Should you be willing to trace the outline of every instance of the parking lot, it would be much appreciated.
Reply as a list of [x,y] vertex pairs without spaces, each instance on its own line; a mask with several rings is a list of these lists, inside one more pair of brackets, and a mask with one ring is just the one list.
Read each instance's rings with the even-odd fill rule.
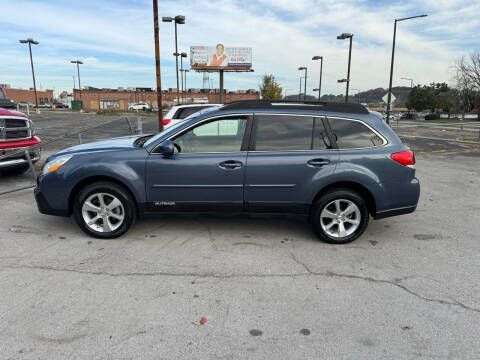
[[[480,153],[478,145],[406,136],[403,140],[417,152],[417,176],[423,188],[416,213],[371,222],[365,234],[353,243],[337,246],[319,242],[304,220],[293,218],[186,216],[179,218],[172,216],[139,221],[126,236],[115,240],[96,240],[83,234],[72,219],[41,215],[37,210],[31,189],[0,196],[0,282],[3,286],[0,299],[0,359],[71,358],[252,359],[478,359],[480,330],[480,275],[477,268],[480,251]],[[32,117],[42,140],[57,137],[80,127],[111,121],[114,117],[46,111]],[[130,134],[127,122],[120,121],[82,136],[83,141]],[[438,129],[398,128],[399,134],[436,138]],[[0,190],[32,181],[27,174],[0,179]],[[72,137],[45,147],[43,159],[56,150],[79,143],[78,137]],[[155,117],[145,117],[143,127],[146,133],[155,131]]]

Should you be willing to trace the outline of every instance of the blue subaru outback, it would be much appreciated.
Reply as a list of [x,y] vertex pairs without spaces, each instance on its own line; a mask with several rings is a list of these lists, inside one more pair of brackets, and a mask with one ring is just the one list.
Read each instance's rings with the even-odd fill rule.
[[156,135],[117,138],[71,147],[52,156],[48,159],[38,180],[35,195],[39,210],[45,214],[67,216],[73,214],[80,228],[89,235],[99,238],[115,238],[127,232],[137,218],[154,214],[187,212],[301,214],[307,217],[321,240],[331,243],[347,243],[359,237],[366,229],[370,215],[375,219],[414,212],[419,198],[420,187],[415,175],[415,155],[383,121],[358,104],[261,101],[236,102],[200,112]]

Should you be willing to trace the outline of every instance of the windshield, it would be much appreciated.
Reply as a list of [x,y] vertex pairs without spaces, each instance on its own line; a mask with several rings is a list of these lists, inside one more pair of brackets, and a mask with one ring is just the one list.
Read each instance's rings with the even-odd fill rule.
[[154,142],[160,137],[167,132],[175,132],[177,128],[183,126],[184,122],[209,113],[214,111],[218,109],[218,107],[214,106],[215,107],[210,107],[202,110],[191,115],[181,121],[159,133],[149,139],[144,144],[144,146],[148,146],[150,144]]

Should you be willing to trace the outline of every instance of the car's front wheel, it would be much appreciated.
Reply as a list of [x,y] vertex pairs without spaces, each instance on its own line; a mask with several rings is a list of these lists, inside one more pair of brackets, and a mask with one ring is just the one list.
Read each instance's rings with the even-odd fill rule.
[[349,189],[343,189],[339,188],[328,192],[319,199],[313,206],[312,221],[315,231],[320,239],[328,243],[337,244],[345,244],[354,240],[363,234],[368,224],[369,218],[369,214],[366,202],[359,194]]
[[73,211],[76,222],[83,231],[89,235],[98,238],[109,239],[118,237],[124,234],[132,226],[136,219],[136,207],[131,195],[125,188],[117,184],[110,182],[96,182],[87,186],[79,192],[74,201],[73,207]]

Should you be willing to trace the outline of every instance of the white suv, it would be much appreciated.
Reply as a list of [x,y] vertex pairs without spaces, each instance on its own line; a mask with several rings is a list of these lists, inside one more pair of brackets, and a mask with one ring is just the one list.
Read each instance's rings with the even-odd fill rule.
[[177,105],[172,107],[164,116],[163,123],[165,129],[177,123],[183,121],[187,117],[199,111],[209,108],[215,107],[219,107],[224,106],[221,104],[190,104],[186,105]]
[[143,110],[145,111],[150,109],[150,106],[146,103],[136,103],[129,105],[128,110]]

